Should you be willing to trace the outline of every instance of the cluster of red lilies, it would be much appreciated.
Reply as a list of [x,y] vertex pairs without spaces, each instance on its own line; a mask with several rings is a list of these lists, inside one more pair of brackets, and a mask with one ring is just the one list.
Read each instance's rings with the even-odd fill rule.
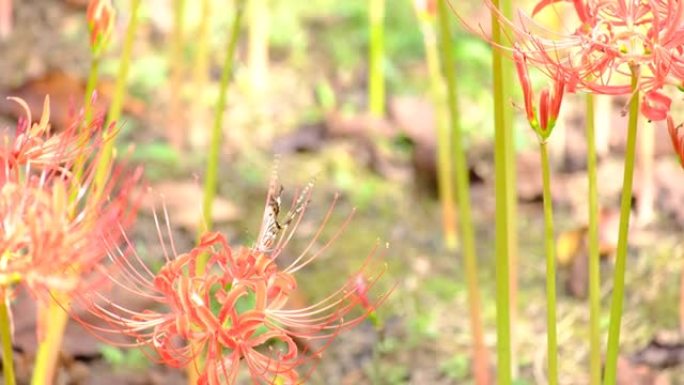
[[[26,118],[19,120],[16,130],[4,133],[0,153],[0,292],[5,305],[9,305],[16,289],[24,287],[40,301],[67,300],[61,304],[65,308],[85,309],[99,321],[73,314],[74,318],[105,341],[112,333],[131,337],[125,345],[145,346],[151,357],[174,367],[193,366],[202,384],[233,384],[244,365],[255,383],[299,383],[302,365],[315,362],[321,353],[340,332],[361,322],[384,300],[384,294],[370,299],[369,290],[385,270],[370,269],[371,253],[363,265],[342,287],[319,302],[303,308],[295,308],[289,300],[297,287],[295,273],[318,257],[338,236],[321,243],[319,237],[333,209],[333,205],[311,242],[284,267],[276,263],[302,219],[312,189],[305,189],[285,219],[279,219],[280,190],[275,179],[269,193],[260,238],[253,247],[231,247],[221,233],[205,232],[197,246],[186,252],[177,251],[170,234],[156,221],[160,242],[154,253],[164,264],[157,272],[144,263],[126,233],[134,222],[139,195],[133,187],[140,182],[141,171],[128,172],[122,167],[110,167],[108,183],[98,187],[95,176],[101,148],[111,136],[113,128],[103,128],[100,118],[85,127],[80,119],[61,133],[51,133],[49,121],[49,102],[46,98],[43,115],[39,122],[33,122],[29,109],[21,99],[13,99],[26,109]],[[110,288],[117,287],[154,305],[144,309],[133,309],[109,299]],[[40,341],[43,327],[37,331]]]
[[[666,120],[677,153],[684,162],[684,134],[670,113],[673,93],[684,85],[684,4],[678,0],[544,0],[537,2],[530,17],[520,13],[518,20],[513,21],[506,18],[487,0],[493,11],[511,32],[514,59],[517,63],[519,79],[523,86],[527,115],[531,124],[541,125],[542,132],[548,119],[556,119],[563,92],[581,91],[597,94],[642,96],[639,109],[644,117],[652,121]],[[564,32],[560,32],[543,27],[534,19],[534,15],[558,3],[571,3],[577,24],[563,26]],[[526,73],[527,62],[545,72],[554,82],[553,98],[549,98],[547,91],[542,92],[540,104],[541,123],[536,118],[531,88]],[[565,14],[563,20],[573,20],[572,16]]]
[[26,118],[19,121],[15,133],[4,132],[0,154],[0,255],[0,280],[5,295],[17,282],[26,286],[35,294],[45,294],[50,288],[64,292],[84,291],[84,285],[94,284],[84,277],[85,273],[95,271],[106,254],[100,236],[114,237],[119,226],[128,227],[134,217],[135,211],[130,199],[132,186],[139,180],[140,172],[135,172],[126,176],[117,170],[108,184],[97,192],[89,193],[93,184],[95,165],[92,161],[103,143],[104,130],[101,123],[95,122],[80,133],[79,125],[73,124],[61,133],[51,134],[49,120],[49,101],[46,97],[42,119],[37,123],[32,122],[29,108],[22,100],[11,98],[26,109]]

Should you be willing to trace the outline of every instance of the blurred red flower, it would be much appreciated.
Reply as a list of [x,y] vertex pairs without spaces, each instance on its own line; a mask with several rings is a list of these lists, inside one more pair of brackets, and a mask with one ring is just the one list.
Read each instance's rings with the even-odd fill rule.
[[[641,111],[649,120],[664,120],[669,109],[669,98],[659,92],[666,85],[680,85],[684,76],[684,28],[683,24],[684,4],[678,0],[657,0],[639,1],[617,0],[544,0],[537,2],[530,17],[520,12],[518,21],[509,20],[496,9],[490,0],[485,1],[511,33],[511,37],[517,49],[521,51],[532,65],[540,68],[553,78],[558,76],[565,79],[571,89],[602,94],[619,95],[632,94],[631,77],[634,70],[638,80],[637,89],[646,95]],[[567,32],[556,32],[543,27],[532,17],[553,4],[571,3],[578,23],[564,28]],[[652,99],[657,94],[657,100]]]
[[[28,288],[35,295],[50,300],[49,291],[54,290],[67,294],[75,291],[86,290],[98,284],[94,271],[100,269],[100,263],[108,254],[102,239],[119,237],[119,229],[128,227],[134,219],[137,205],[131,194],[133,186],[140,180],[140,171],[128,175],[119,168],[110,174],[110,180],[99,194],[88,193],[95,171],[95,161],[102,145],[102,126],[95,124],[90,131],[81,135],[76,133],[80,125],[76,123],[61,133],[51,134],[49,123],[49,105],[47,97],[40,123],[33,123],[28,108],[21,99],[13,99],[26,107],[27,117],[19,122],[15,133],[5,132],[0,144],[0,218],[0,283],[7,288],[17,284]],[[72,170],[78,158],[86,165],[79,176]]]

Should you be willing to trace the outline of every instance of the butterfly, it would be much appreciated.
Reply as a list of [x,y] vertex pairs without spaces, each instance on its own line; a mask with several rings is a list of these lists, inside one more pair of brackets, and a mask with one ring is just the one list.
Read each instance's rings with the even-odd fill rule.
[[274,171],[274,175],[271,180],[267,197],[259,234],[254,249],[260,252],[271,252],[275,249],[279,248],[279,240],[287,229],[296,218],[302,214],[309,202],[309,196],[314,184],[312,179],[299,194],[290,209],[285,215],[284,219],[280,221],[279,216],[282,209],[282,195],[284,188],[280,183]]

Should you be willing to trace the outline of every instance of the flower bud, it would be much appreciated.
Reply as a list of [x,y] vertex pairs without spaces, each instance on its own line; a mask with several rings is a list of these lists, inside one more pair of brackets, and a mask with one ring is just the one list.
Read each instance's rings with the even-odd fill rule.
[[674,149],[678,156],[681,164],[684,169],[684,132],[682,132],[682,125],[675,126],[671,116],[668,116],[667,119],[668,130],[673,144]]
[[115,10],[112,5],[111,0],[90,0],[88,6],[86,15],[90,34],[91,51],[97,56],[106,48],[115,22]]

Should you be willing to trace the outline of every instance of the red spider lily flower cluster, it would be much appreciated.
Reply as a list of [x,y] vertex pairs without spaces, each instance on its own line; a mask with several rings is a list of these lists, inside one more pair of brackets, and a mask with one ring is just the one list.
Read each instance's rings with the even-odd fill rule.
[[[661,90],[666,85],[680,86],[684,77],[684,4],[678,0],[541,0],[533,9],[532,16],[553,4],[570,2],[578,20],[578,25],[567,28],[571,32],[566,34],[550,31],[542,27],[531,18],[521,13],[519,23],[506,19],[498,10],[493,10],[512,33],[517,49],[522,50],[530,63],[544,70],[553,78],[558,74],[576,89],[602,94],[619,95],[631,94],[633,91],[630,78],[634,72],[638,78],[637,88],[644,96],[641,105],[641,113],[650,120],[664,120],[669,112],[670,100]],[[495,9],[490,0],[486,0],[487,4]]]
[[[15,135],[5,132],[0,150],[0,267],[0,285],[5,289],[14,284],[22,284],[36,294],[44,294],[51,289],[68,293],[96,283],[86,278],[92,271],[98,269],[99,262],[107,255],[101,237],[114,235],[118,224],[127,225],[132,221],[135,211],[131,209],[128,193],[139,177],[139,173],[125,179],[116,187],[114,182],[122,179],[119,171],[98,197],[87,193],[94,174],[94,165],[87,166],[79,179],[73,171],[76,159],[91,160],[102,144],[100,138],[92,142],[77,133],[80,126],[77,122],[61,133],[51,134],[49,122],[49,102],[47,98],[40,123],[32,123],[29,109],[22,100],[14,99],[26,108],[27,118],[20,120]],[[95,124],[88,136],[101,137],[101,126]]]
[[[509,32],[513,45],[513,55],[518,63],[518,70],[525,94],[527,116],[533,126],[545,124],[537,121],[531,101],[529,83],[521,74],[521,57],[527,62],[543,71],[552,79],[564,79],[566,91],[580,91],[610,95],[643,95],[639,101],[641,115],[652,121],[667,121],[677,153],[681,156],[681,137],[670,116],[672,100],[663,89],[669,86],[683,91],[684,79],[684,3],[680,0],[541,0],[537,2],[530,16],[520,13],[518,20],[514,21],[505,17],[490,0],[484,1]],[[534,19],[534,15],[551,6],[564,4],[571,7],[576,17],[577,25],[564,27],[567,32],[556,32],[543,27]],[[545,108],[546,103],[542,100],[540,108]],[[461,18],[464,25],[469,24]],[[548,100],[554,99],[541,95]]]
[[[371,299],[370,290],[385,271],[371,273],[369,263],[374,252],[370,254],[361,268],[338,289],[319,302],[303,308],[295,308],[290,300],[298,285],[295,273],[317,258],[340,235],[339,231],[329,240],[312,251],[332,211],[331,207],[313,239],[295,259],[285,267],[278,266],[277,261],[301,220],[309,193],[302,194],[284,222],[278,222],[280,198],[277,189],[271,188],[259,239],[253,247],[231,247],[223,235],[213,232],[205,233],[196,247],[179,255],[172,240],[166,215],[166,232],[160,229],[159,221],[155,215],[165,265],[156,273],[146,266],[131,243],[126,240],[126,248],[111,244],[110,259],[119,269],[120,274],[110,277],[122,289],[156,303],[155,307],[136,310],[111,302],[103,294],[89,293],[78,301],[97,317],[106,321],[107,327],[98,326],[80,319],[83,324],[104,340],[113,343],[108,335],[124,334],[135,338],[135,345],[151,348],[160,361],[172,367],[182,367],[198,361],[205,362],[202,368],[197,367],[200,384],[235,384],[242,366],[248,371],[253,383],[300,384],[302,366],[316,362],[322,352],[339,333],[360,323],[374,311],[387,294]],[[202,271],[197,270],[200,258],[206,258],[207,264]]]
[[90,32],[90,39],[91,49],[94,55],[98,55],[105,49],[114,26],[115,18],[115,10],[112,4],[111,0],[90,0],[88,5],[86,14],[88,25]]
[[554,81],[553,95],[549,92],[548,88],[543,89],[540,94],[539,107],[539,113],[538,115],[534,103],[534,96],[530,80],[528,75],[526,59],[524,55],[520,51],[515,51],[514,56],[518,78],[522,87],[526,112],[526,116],[531,127],[537,134],[541,141],[547,139],[551,133],[556,123],[565,91],[565,81],[557,75]]

